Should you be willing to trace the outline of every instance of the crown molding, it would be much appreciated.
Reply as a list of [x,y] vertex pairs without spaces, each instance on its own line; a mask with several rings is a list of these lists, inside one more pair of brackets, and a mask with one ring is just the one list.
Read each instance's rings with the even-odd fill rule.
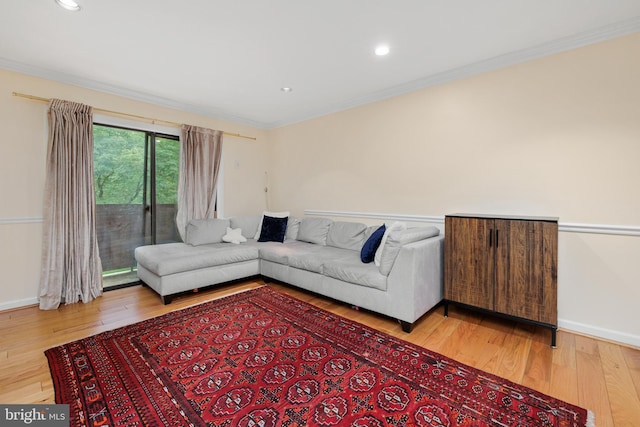
[[159,106],[204,116],[261,129],[266,128],[264,123],[231,114],[217,108],[197,106],[154,95],[125,88],[70,74],[50,70],[14,61],[0,57],[0,68],[32,76],[46,79],[83,88],[97,91]]
[[495,70],[530,60],[622,36],[640,31],[640,17],[634,17],[629,19],[525,49],[494,57],[432,75],[406,83],[385,89],[363,96],[349,99],[315,111],[273,122],[262,122],[239,116],[217,108],[198,106],[177,101],[69,74],[45,69],[2,58],[0,58],[0,68],[88,89],[94,90],[160,106],[227,121],[260,129],[273,129],[357,107],[441,84]]
[[449,70],[359,97],[335,104],[330,108],[306,115],[302,115],[292,119],[274,122],[267,125],[268,129],[277,128],[375,102],[457,80],[480,74],[535,59],[619,37],[640,31],[640,17],[635,17],[630,19],[585,32],[566,37],[525,49],[508,53]]

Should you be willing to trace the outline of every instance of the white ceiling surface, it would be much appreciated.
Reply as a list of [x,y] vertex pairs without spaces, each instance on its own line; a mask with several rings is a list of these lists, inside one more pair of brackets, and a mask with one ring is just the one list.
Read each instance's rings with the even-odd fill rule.
[[[634,32],[640,31],[640,0],[270,0],[78,0],[83,10],[72,13],[57,6],[54,0],[1,0],[0,23],[0,67],[261,128],[277,127],[537,57]],[[392,50],[387,57],[375,57],[373,50],[378,43],[387,43]],[[280,91],[283,85],[294,88],[290,94]]]

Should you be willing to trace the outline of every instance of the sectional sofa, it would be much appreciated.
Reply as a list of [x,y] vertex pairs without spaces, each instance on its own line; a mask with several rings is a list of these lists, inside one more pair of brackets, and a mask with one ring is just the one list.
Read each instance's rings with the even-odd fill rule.
[[173,243],[138,247],[135,252],[140,280],[158,293],[166,305],[173,295],[190,290],[258,275],[302,288],[359,307],[397,319],[405,332],[410,332],[415,321],[441,301],[443,297],[443,238],[438,228],[429,226],[407,227],[399,222],[386,227],[315,217],[293,218],[283,213],[266,213],[258,216],[205,220],[193,220],[187,225],[185,243]]

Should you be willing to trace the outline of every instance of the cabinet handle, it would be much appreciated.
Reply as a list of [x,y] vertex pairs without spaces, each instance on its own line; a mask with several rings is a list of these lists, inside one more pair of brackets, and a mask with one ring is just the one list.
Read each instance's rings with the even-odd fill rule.
[[499,230],[496,229],[495,232],[495,246],[497,249],[499,241],[498,239],[498,236]]
[[489,247],[492,247],[492,240],[493,230],[489,230]]

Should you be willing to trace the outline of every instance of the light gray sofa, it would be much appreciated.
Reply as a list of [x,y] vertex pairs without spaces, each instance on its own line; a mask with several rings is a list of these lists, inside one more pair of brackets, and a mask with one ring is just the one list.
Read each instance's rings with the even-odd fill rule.
[[[164,303],[169,303],[173,295],[190,290],[258,275],[290,284],[359,307],[398,319],[404,331],[410,332],[414,322],[443,299],[443,237],[437,227],[417,227],[404,229],[388,228],[378,254],[379,263],[363,263],[360,258],[361,248],[379,226],[314,217],[289,218],[284,242],[257,242],[262,216],[208,220],[193,220],[187,226],[185,243],[173,243],[138,247],[135,252],[140,280],[160,294]],[[246,238],[246,242],[237,244],[223,242],[223,238],[232,228]]]

